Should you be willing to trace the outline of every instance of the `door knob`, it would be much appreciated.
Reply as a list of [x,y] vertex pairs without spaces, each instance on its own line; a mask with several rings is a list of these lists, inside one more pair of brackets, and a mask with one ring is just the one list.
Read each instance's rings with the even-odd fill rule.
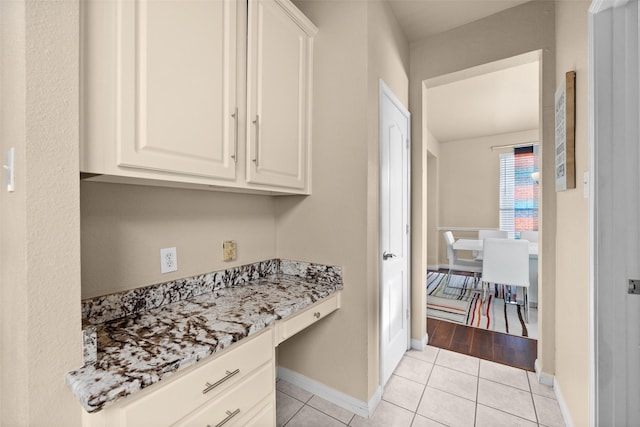
[[390,253],[386,251],[384,251],[383,254],[383,260],[386,260],[390,258],[396,257],[396,255],[392,253]]

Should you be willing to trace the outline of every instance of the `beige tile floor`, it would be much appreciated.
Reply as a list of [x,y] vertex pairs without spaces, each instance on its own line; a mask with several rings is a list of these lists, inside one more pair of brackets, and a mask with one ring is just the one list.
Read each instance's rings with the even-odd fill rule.
[[565,425],[552,388],[539,384],[534,373],[429,346],[423,352],[413,351],[407,352],[384,389],[382,400],[370,419],[363,418],[282,380],[277,381],[277,426],[298,427],[367,426],[392,427],[475,426],[538,426],[553,427]]

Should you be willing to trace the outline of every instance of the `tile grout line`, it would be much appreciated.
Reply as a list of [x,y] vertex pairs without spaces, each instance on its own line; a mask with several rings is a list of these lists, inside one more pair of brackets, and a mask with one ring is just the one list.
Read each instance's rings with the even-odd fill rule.
[[333,419],[346,426],[348,426],[352,420],[355,415],[355,414],[352,415],[348,423],[345,423],[339,419],[327,413],[320,409],[319,409],[307,404],[303,405],[308,407],[321,413],[332,419]]
[[307,404],[303,404],[287,421],[283,423],[283,427],[286,427],[293,419],[297,415],[301,412],[301,411],[306,405]]
[[475,408],[474,415],[474,427],[477,423],[478,408],[479,402],[478,404],[479,397],[479,393],[480,375],[480,371],[482,360],[479,360],[478,364],[476,382],[477,383],[476,392]]
[[436,365],[437,360],[440,354],[440,349],[439,347],[434,358],[433,363],[431,363],[431,369],[428,377],[423,389],[422,393],[415,411],[414,412],[411,425],[413,425],[414,421],[418,414],[417,412],[423,399],[426,392],[426,389],[428,386],[430,378]]
[[533,392],[532,394],[529,390],[525,390],[521,388],[508,384],[503,383],[489,378],[486,378],[482,377],[483,380],[491,382],[495,384],[496,384],[508,387],[512,389],[518,390],[522,392],[529,392],[532,396]]
[[511,413],[498,408],[483,404],[478,404],[478,405],[489,408],[491,409],[516,418],[527,421],[531,423],[535,423],[536,425],[543,426],[543,425],[537,422],[531,421],[530,419],[522,417],[522,416]]
[[533,398],[533,389],[531,385],[531,381],[529,376],[530,375],[526,374],[528,384],[532,402],[534,410],[534,414],[536,418],[536,423],[537,421],[538,426],[540,426],[540,421],[538,415],[538,411],[536,406],[535,401]]
[[[355,413],[351,413],[351,411],[347,411],[352,414],[348,422],[346,423],[332,415],[320,409],[308,404],[309,403],[305,403],[305,406],[308,406],[313,409],[337,421],[344,425],[348,426],[351,422],[355,416]],[[309,402],[314,398],[312,397],[317,397],[319,396],[315,395],[310,398],[308,402]],[[325,400],[323,399],[319,397],[319,399]]]

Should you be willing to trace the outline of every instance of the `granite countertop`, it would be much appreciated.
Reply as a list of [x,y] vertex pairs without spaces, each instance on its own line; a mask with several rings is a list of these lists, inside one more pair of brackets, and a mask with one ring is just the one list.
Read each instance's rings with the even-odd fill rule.
[[[285,318],[342,289],[341,271],[336,267],[330,267],[332,275],[338,272],[340,280],[317,280],[317,274],[310,275],[308,271],[317,271],[317,265],[303,263],[303,269],[299,263],[288,269],[284,269],[288,274],[283,273],[278,259],[278,267],[266,271],[275,273],[238,283],[237,277],[224,287],[147,310],[90,326],[95,340],[94,356],[83,367],[69,372],[66,378],[67,384],[88,412],[94,412],[119,399],[132,394],[212,354]],[[92,323],[85,318],[85,324]]]

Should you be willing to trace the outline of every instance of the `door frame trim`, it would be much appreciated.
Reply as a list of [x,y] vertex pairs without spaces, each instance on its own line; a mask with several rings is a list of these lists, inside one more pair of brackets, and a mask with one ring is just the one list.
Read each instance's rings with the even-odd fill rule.
[[[378,141],[379,158],[378,167],[378,174],[380,173],[382,162],[382,103],[383,97],[387,97],[394,105],[400,109],[407,118],[408,122],[408,142],[406,164],[407,162],[407,219],[409,228],[407,234],[406,244],[407,280],[406,286],[407,296],[407,350],[411,348],[411,293],[412,289],[411,280],[411,239],[412,235],[411,222],[411,120],[411,115],[408,110],[396,96],[384,81],[380,78],[379,83],[379,94]],[[382,249],[380,239],[378,239],[378,290],[379,295],[378,312],[379,346],[378,362],[379,366],[378,373],[378,383],[382,388],[383,374],[383,342],[382,337],[383,329],[381,326],[383,305],[382,302],[383,293],[382,270]],[[379,203],[379,219],[382,206],[382,199],[381,176],[379,174],[378,181],[379,187],[378,191]],[[379,222],[379,236],[381,235],[382,229],[382,221]]]

